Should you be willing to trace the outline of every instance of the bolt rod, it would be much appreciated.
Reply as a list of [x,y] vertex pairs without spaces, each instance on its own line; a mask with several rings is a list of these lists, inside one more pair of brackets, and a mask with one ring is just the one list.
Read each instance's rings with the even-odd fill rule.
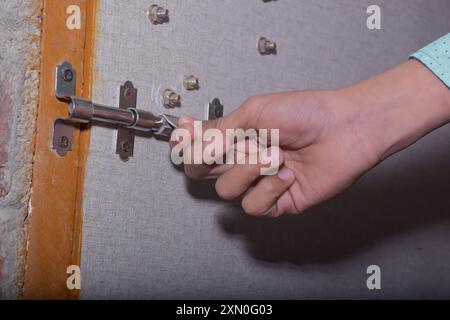
[[175,129],[176,124],[168,121],[166,116],[157,116],[150,112],[139,110],[134,108],[124,109],[109,107],[94,103],[91,101],[74,97],[70,100],[69,109],[70,119],[75,122],[84,123],[88,123],[94,121],[101,123],[111,124],[117,126],[130,128],[138,131],[149,132],[164,132],[164,136],[170,134],[171,130],[166,129]]

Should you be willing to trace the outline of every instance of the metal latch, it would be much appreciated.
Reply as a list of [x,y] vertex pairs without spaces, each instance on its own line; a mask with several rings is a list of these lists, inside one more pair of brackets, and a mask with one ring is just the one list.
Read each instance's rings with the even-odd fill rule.
[[151,132],[156,136],[165,138],[169,138],[172,132],[178,125],[178,118],[170,115],[156,115],[150,112],[140,110],[136,108],[137,96],[137,90],[130,81],[125,82],[120,88],[119,108],[106,106],[81,98],[75,96],[76,90],[76,81],[77,75],[76,71],[69,62],[65,61],[56,67],[55,84],[55,93],[56,97],[69,103],[69,116],[65,119],[57,119],[54,124],[53,147],[60,156],[64,156],[72,150],[74,129],[75,124],[82,124],[95,123],[112,125],[118,127],[117,143],[116,152],[122,160],[126,161],[133,156],[134,150],[134,141],[136,131],[143,132]]

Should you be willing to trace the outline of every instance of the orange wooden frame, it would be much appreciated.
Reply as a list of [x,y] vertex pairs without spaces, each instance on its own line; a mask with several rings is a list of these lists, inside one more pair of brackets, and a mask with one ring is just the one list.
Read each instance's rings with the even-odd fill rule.
[[[72,265],[80,265],[81,248],[82,198],[85,164],[88,152],[90,136],[89,129],[75,130],[73,150],[65,157],[59,157],[51,147],[53,123],[57,117],[67,117],[67,103],[59,101],[55,98],[54,89],[55,66],[63,60],[69,60],[78,72],[77,83],[77,95],[90,98],[92,83],[92,53],[94,44],[96,0],[44,0],[43,13],[41,50],[42,58],[39,105],[37,121],[36,145],[33,169],[32,191],[29,211],[27,246],[24,276],[23,299],[77,299],[80,292],[68,290],[66,283],[67,279],[66,269]],[[82,23],[81,30],[69,30],[66,26],[67,15],[66,10],[71,5],[77,5],[81,9]]]

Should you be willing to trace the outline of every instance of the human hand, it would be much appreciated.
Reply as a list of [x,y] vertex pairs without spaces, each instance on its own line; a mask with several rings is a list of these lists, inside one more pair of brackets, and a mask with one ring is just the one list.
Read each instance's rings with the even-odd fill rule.
[[[221,119],[203,123],[203,132],[214,127],[225,134],[227,129],[279,129],[279,159],[280,171],[275,176],[260,176],[260,170],[263,164],[221,165],[185,165],[186,174],[194,179],[217,178],[216,189],[219,196],[227,201],[242,198],[243,209],[250,215],[275,217],[285,213],[300,213],[309,208],[336,195],[354,183],[360,176],[390,155],[406,147],[430,131],[450,120],[450,95],[447,88],[433,75],[417,61],[410,61],[405,64],[351,87],[332,91],[311,91],[280,93],[253,97],[231,114]],[[180,120],[180,129],[188,130],[195,137],[193,118],[185,117]]]

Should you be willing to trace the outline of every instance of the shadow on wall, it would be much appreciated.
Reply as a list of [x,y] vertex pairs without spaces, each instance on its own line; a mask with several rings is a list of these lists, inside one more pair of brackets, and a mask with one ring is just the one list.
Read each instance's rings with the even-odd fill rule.
[[[424,160],[406,162],[399,157],[374,170],[346,192],[337,197],[298,216],[285,216],[277,219],[255,218],[247,216],[241,210],[239,204],[229,205],[219,216],[219,224],[226,233],[244,239],[253,258],[268,262],[286,262],[298,265],[304,265],[318,263],[333,263],[348,258],[357,253],[369,250],[371,246],[403,233],[410,233],[430,225],[446,223],[450,225],[450,193],[450,161],[436,160],[425,154],[415,155],[419,160],[422,155]],[[212,200],[216,198],[213,181],[200,182],[188,182],[188,189],[194,197]]]

